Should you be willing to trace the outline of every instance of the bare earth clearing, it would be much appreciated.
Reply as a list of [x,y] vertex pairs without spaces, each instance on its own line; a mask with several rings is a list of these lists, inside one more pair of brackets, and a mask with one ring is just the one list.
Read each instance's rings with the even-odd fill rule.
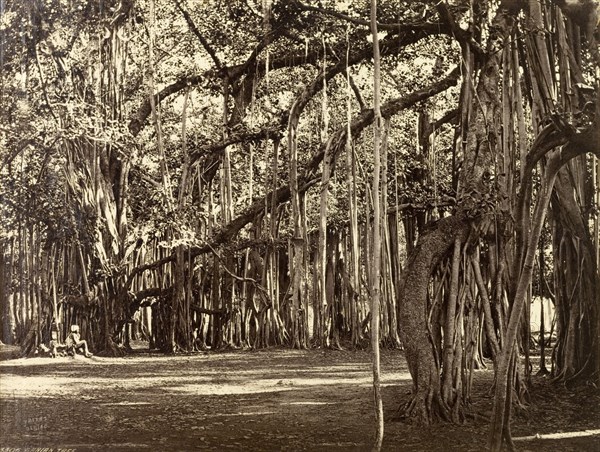
[[[88,450],[242,450],[246,451],[297,450],[369,450],[374,431],[373,424],[370,357],[368,351],[295,351],[272,349],[269,350],[169,356],[140,353],[124,358],[36,358],[0,361],[1,425],[1,450],[36,448]],[[597,390],[588,387],[570,391],[548,385],[545,379],[536,378],[529,410],[516,414],[513,430],[519,450],[546,451],[600,451],[600,398]],[[484,451],[487,442],[488,424],[484,417],[476,417],[465,425],[457,426],[447,424],[425,427],[387,420],[384,444],[384,450],[445,451]],[[407,400],[411,382],[402,352],[384,350],[382,356],[384,408],[389,419],[401,402]],[[477,371],[473,408],[484,415],[491,411],[490,387],[492,371]],[[592,430],[582,436],[545,439],[522,439],[537,434],[581,432]]]

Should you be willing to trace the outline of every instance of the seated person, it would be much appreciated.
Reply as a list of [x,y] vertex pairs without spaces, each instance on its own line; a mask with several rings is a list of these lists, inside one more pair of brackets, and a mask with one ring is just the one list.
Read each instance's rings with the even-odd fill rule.
[[66,340],[66,344],[68,348],[73,350],[75,354],[79,350],[83,350],[85,357],[92,357],[93,355],[89,352],[86,340],[82,340],[80,336],[79,325],[71,325],[71,332]]
[[58,339],[58,332],[54,330],[51,333],[50,350],[50,354],[53,358],[57,356],[64,356],[64,352],[66,348],[66,346],[65,345],[60,343]]
[[61,344],[58,338],[58,333],[55,329],[51,333],[51,339],[49,343],[49,347],[44,344],[40,344],[36,353],[47,354],[54,358],[58,356],[66,356],[67,347],[65,344]]

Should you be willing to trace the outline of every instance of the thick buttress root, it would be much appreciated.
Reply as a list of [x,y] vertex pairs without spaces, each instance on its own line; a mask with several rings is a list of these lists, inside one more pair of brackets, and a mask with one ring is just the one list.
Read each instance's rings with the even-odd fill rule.
[[404,420],[421,425],[429,425],[439,421],[453,422],[453,418],[452,414],[453,410],[444,402],[438,390],[430,387],[426,389],[413,391],[408,401],[400,405],[397,411],[391,418],[395,420]]
[[97,356],[110,357],[121,357],[126,355],[126,349],[116,343],[113,339],[109,337],[107,343],[105,347],[102,351],[97,354]]

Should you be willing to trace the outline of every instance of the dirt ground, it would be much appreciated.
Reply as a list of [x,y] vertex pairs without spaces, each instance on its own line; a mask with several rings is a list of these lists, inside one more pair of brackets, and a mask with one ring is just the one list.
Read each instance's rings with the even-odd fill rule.
[[[168,356],[140,352],[124,358],[55,358],[3,359],[0,363],[1,427],[0,451],[44,449],[177,451],[188,450],[292,451],[369,450],[374,432],[372,402],[370,356],[367,351],[297,351],[271,349],[265,350]],[[513,432],[519,450],[542,451],[600,451],[600,396],[596,389],[588,387],[573,390],[549,385],[546,379],[536,378],[531,396],[534,403],[514,417]],[[477,371],[472,408],[483,415],[462,425],[443,424],[424,428],[399,421],[386,421],[384,451],[485,451],[489,426],[485,418],[491,411],[491,370]],[[386,415],[389,419],[410,392],[411,381],[402,352],[383,350],[382,354],[383,392]]]

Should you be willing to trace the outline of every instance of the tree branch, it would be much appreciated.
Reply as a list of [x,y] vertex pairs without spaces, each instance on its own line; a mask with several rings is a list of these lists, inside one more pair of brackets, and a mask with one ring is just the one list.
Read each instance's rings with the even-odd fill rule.
[[[410,26],[406,33],[390,34],[381,41],[381,55],[386,56],[396,54],[401,47],[414,43],[432,34],[443,32],[435,23]],[[251,92],[252,81],[252,74],[264,74],[264,64],[257,60],[253,62],[249,60],[242,64],[226,68],[230,81],[245,76],[243,83],[237,84],[233,90],[234,98],[242,89]],[[214,70],[210,70],[200,75],[183,76],[173,83],[167,86],[154,96],[156,105],[166,98],[181,91],[187,87],[197,85],[203,81],[217,75]],[[315,51],[308,54],[285,55],[273,59],[270,65],[271,70],[300,66],[304,64],[314,64],[320,56],[319,52]],[[302,100],[302,110],[308,101],[321,89],[324,75],[328,80],[342,72],[346,67],[345,61],[340,61],[331,65],[327,70],[325,75],[321,72],[306,90]],[[128,127],[133,136],[137,136],[144,126],[145,122],[151,113],[151,100],[148,96],[142,103],[130,121]],[[367,44],[351,54],[348,65],[354,65],[363,60],[370,57],[371,46]]]
[[[284,184],[276,190],[265,196],[258,197],[245,211],[225,226],[208,242],[204,245],[190,249],[190,254],[193,258],[211,251],[216,247],[231,240],[238,232],[255,218],[258,213],[271,208],[272,203],[280,204],[289,200],[290,196],[289,184]],[[382,117],[389,118],[402,110],[410,107],[443,91],[456,84],[460,74],[460,69],[456,68],[444,78],[422,89],[396,99],[386,102],[381,108]],[[319,166],[326,152],[333,153],[333,160],[345,147],[348,126],[344,125],[338,129],[327,143],[323,143],[319,150],[305,166],[304,172],[299,178],[300,191],[304,192],[318,182],[316,175]],[[354,139],[375,120],[372,108],[361,112],[351,123],[350,130]],[[134,268],[130,273],[127,280],[128,288],[136,276],[148,270],[156,269],[165,264],[175,260],[175,255],[171,254],[157,261]],[[268,202],[265,207],[265,198]]]
[[365,110],[366,109],[366,105],[363,99],[362,95],[355,82],[353,77],[349,75],[349,80],[350,86],[355,95],[356,98],[358,103],[361,110]]
[[[430,25],[438,33],[442,33],[447,34],[449,30],[447,25],[443,23],[417,23],[407,24],[397,23],[391,24],[378,22],[377,27],[379,31],[386,30],[384,31],[402,32],[422,30],[424,25]],[[370,21],[353,17],[330,9],[311,6],[304,4],[299,1],[294,1],[295,5],[301,10],[315,12],[349,22],[353,24],[370,28]]]
[[[183,76],[173,83],[167,86],[154,95],[155,104],[157,104],[172,94],[178,93],[187,87],[197,85],[207,78],[207,72],[203,75]],[[133,136],[137,136],[143,128],[145,122],[150,115],[152,110],[151,103],[151,98],[148,96],[142,103],[130,121],[128,126],[129,130]]]
[[182,14],[188,25],[190,29],[198,39],[215,64],[215,65],[219,70],[223,68],[223,66],[215,51],[204,37],[200,32],[196,26],[193,20],[187,11],[183,7],[180,1],[175,1],[176,6]]
[[201,158],[208,155],[222,153],[229,145],[240,143],[255,142],[271,138],[272,139],[276,139],[281,137],[281,126],[272,126],[270,127],[266,127],[258,131],[248,132],[250,131],[242,131],[229,135],[226,139],[219,142],[203,146],[191,152],[190,151],[191,165]]

